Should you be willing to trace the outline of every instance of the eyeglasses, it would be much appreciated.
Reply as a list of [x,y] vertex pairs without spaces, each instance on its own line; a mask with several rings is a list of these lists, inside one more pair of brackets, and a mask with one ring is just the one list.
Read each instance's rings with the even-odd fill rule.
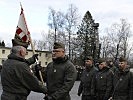
[[63,52],[63,50],[53,50],[53,52]]

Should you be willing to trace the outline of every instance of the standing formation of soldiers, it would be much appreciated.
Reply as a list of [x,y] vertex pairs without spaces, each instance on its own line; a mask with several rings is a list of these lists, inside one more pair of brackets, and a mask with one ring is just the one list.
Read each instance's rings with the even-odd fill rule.
[[[26,54],[27,50],[27,45],[19,44],[14,44],[11,50],[11,52],[8,56],[8,59],[4,62],[3,67],[1,73],[1,79],[2,87],[3,91],[1,96],[1,100],[27,100],[27,96],[29,95],[31,91],[39,92],[40,93],[44,93],[44,99],[47,100],[71,100],[69,93],[73,86],[77,76],[77,71],[75,67],[65,54],[65,48],[64,44],[56,42],[53,47],[52,56],[52,62],[49,63],[46,68],[43,72],[42,79],[43,77],[44,82],[46,82],[46,87],[41,80],[41,76],[39,79],[39,75],[34,76],[30,69],[29,65],[33,64],[36,60],[38,57],[38,55],[34,54],[31,58],[27,59],[25,59]],[[107,62],[106,59],[100,58],[98,61],[98,65],[94,67],[93,58],[91,57],[87,57],[85,61],[85,68],[84,68],[80,79],[81,81],[78,90],[78,96],[82,95],[81,99],[84,100],[133,100],[133,72],[131,72],[126,59],[122,57],[119,58],[119,62],[118,66],[114,66],[111,60]],[[41,68],[36,66],[35,70],[37,71],[41,70]],[[38,73],[35,74],[39,74],[39,71]]]
[[120,57],[118,66],[114,66],[113,61],[111,60],[107,61],[106,59],[101,58],[99,59],[97,68],[91,63],[92,64],[87,63],[87,62],[93,62],[92,59],[87,58],[85,62],[86,62],[86,64],[86,65],[81,77],[81,80],[78,91],[78,95],[79,97],[81,93],[82,95],[81,99],[84,100],[133,100],[133,72],[130,71],[130,67],[128,66],[127,61],[124,57]]

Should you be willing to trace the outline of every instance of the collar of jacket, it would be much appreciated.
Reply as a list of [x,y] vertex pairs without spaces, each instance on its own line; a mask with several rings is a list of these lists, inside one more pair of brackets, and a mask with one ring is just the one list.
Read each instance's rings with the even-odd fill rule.
[[12,53],[8,55],[8,59],[11,59],[18,60],[23,62],[27,61],[23,58],[19,57],[16,55]]
[[89,66],[85,68],[87,72],[88,71],[89,72],[93,67],[93,65],[91,66]]
[[53,59],[54,64],[55,63],[62,63],[67,61],[68,59],[68,57],[66,55],[65,57],[61,58],[63,57],[59,57],[55,59]]
[[122,74],[127,74],[125,73],[129,72],[130,68],[129,67],[125,68],[124,70],[121,70],[119,67],[119,73]]
[[99,67],[99,71],[103,71],[108,70],[110,69],[106,66],[107,67],[103,67],[101,70]]

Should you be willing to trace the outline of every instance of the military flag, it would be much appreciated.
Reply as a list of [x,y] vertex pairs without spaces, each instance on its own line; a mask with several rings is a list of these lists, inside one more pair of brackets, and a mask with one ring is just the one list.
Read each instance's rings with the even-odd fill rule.
[[17,45],[21,45],[27,48],[28,46],[29,44],[30,46],[30,31],[29,33],[26,21],[24,14],[24,11],[21,4],[21,12],[19,18],[18,24],[17,25],[14,39],[12,39],[13,45],[13,46]]
[[[25,18],[22,6],[20,3],[21,7],[21,11],[18,23],[16,30],[15,36],[13,40],[12,38],[12,42],[13,46],[15,46],[20,45],[25,47],[25,48],[29,47],[27,46],[31,44],[31,47],[33,51],[33,54],[35,54],[35,50],[34,46],[32,42],[32,40],[30,36],[30,31],[29,33]],[[36,70],[38,73],[39,74],[38,77],[40,76],[40,80],[42,81],[43,85],[44,83],[41,72],[40,70]],[[37,66],[35,67],[39,66],[39,62],[37,58],[36,61]]]

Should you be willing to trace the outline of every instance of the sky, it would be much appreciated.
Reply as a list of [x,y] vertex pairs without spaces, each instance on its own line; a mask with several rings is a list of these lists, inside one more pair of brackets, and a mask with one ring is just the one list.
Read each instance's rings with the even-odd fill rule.
[[[57,11],[66,11],[68,8],[70,4],[74,4],[78,9],[78,12],[81,16],[82,19],[83,17],[86,12],[86,11],[90,11],[90,12],[92,16],[95,21],[95,23],[99,23],[100,24],[99,29],[99,34],[102,35],[105,28],[110,27],[113,23],[120,22],[121,17],[122,18],[127,19],[127,20],[132,26],[133,27],[133,11],[132,13],[133,5],[133,0],[0,0],[0,40],[4,40],[6,44],[11,44],[11,39],[13,39],[15,34],[17,23],[18,25],[18,21],[21,9],[20,8],[20,1],[23,7],[26,20],[28,27],[29,30],[31,34],[31,38],[34,39],[39,40],[43,39],[42,36],[42,32],[44,33],[48,33],[48,19],[49,7],[51,7]],[[133,28],[132,29],[131,31],[133,31]]]

